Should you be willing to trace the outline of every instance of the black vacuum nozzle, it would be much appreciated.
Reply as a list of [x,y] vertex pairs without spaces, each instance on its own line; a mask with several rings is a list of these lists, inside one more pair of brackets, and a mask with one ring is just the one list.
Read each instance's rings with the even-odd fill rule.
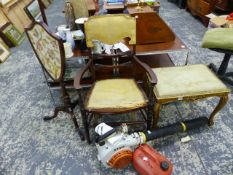
[[147,141],[155,139],[169,135],[171,135],[178,132],[185,132],[192,129],[198,128],[200,127],[208,124],[208,118],[206,117],[201,117],[199,118],[198,118],[177,123],[170,125],[164,127],[158,128],[154,130],[149,133],[145,133]]

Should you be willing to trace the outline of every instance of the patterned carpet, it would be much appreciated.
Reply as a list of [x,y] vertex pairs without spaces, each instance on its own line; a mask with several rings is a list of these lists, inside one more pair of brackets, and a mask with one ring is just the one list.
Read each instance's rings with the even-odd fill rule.
[[[0,174],[7,175],[42,175],[49,174],[56,175],[65,174],[69,175],[112,174],[137,174],[131,165],[123,170],[113,170],[105,168],[98,162],[96,155],[96,149],[94,145],[90,145],[80,140],[68,115],[61,112],[58,118],[49,122],[43,122],[42,117],[53,112],[54,105],[39,64],[27,39],[21,46],[11,49],[12,54],[4,64],[0,65],[0,139]],[[231,106],[233,105],[232,94],[230,94],[228,103],[224,109],[217,115],[214,126],[210,128],[206,127],[183,134],[177,134],[156,140],[149,143],[155,148],[170,159],[174,165],[174,175],[228,175],[233,174],[233,111]],[[223,55],[209,50],[200,48],[200,43],[206,28],[196,19],[186,11],[180,9],[174,4],[165,0],[161,2],[160,14],[163,18],[188,47],[190,51],[189,60],[189,64],[201,63],[206,64],[213,62],[219,65]],[[165,125],[179,121],[182,119],[188,119],[200,116],[208,116],[217,102],[217,99],[211,99],[190,103],[176,103],[164,105],[161,112],[159,125]],[[55,26],[64,23],[63,4],[64,2],[60,0],[54,0],[53,4],[46,10],[49,26],[53,30],[55,30]],[[184,59],[178,54],[172,54],[173,59],[176,64],[184,64]],[[189,135],[192,139],[189,143],[181,143],[180,140],[184,135]],[[52,92],[56,102],[59,102],[59,90]],[[76,116],[80,118],[79,110],[77,106],[76,111]],[[233,68],[231,61],[230,67]]]

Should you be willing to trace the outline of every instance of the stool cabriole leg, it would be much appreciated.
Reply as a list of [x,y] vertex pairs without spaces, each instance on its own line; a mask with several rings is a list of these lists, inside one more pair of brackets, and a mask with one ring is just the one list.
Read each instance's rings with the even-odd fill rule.
[[154,106],[154,114],[152,122],[153,122],[152,126],[152,130],[153,129],[157,128],[157,124],[159,117],[161,105],[160,103],[156,102]]
[[218,112],[224,107],[228,100],[228,94],[221,96],[218,104],[215,108],[213,112],[211,114],[209,118],[208,125],[211,126],[214,124],[214,117],[217,113]]

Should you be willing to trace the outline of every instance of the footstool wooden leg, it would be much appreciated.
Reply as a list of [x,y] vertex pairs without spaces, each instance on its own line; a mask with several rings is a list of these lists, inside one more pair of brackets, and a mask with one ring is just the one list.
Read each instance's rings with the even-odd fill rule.
[[161,105],[160,103],[155,103],[154,108],[154,113],[153,120],[152,129],[153,129],[157,128],[157,124],[159,117],[159,116]]
[[214,117],[216,114],[218,112],[224,107],[228,100],[228,95],[223,95],[225,96],[221,96],[218,104],[215,108],[213,112],[211,114],[209,118],[208,125],[211,126],[214,124]]

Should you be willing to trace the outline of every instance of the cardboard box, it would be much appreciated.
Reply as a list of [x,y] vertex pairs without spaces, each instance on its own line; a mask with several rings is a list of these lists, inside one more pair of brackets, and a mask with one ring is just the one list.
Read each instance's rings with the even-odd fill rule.
[[205,16],[207,17],[211,20],[209,20],[208,28],[215,28],[220,27],[229,28],[233,28],[233,20],[226,20],[227,15],[222,15],[218,16],[212,13],[209,14]]

